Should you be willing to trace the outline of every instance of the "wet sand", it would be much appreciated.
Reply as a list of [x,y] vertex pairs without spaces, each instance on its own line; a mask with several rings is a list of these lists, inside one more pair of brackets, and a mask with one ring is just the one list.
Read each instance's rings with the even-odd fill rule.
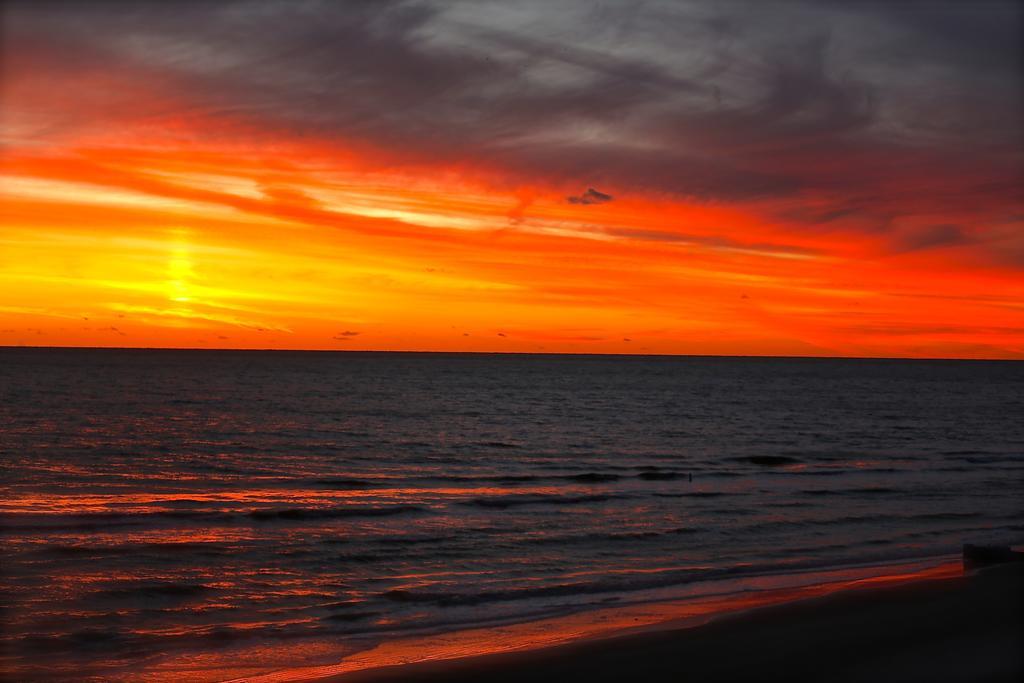
[[1024,564],[998,566],[961,577],[915,581],[892,586],[851,589],[829,595],[722,616],[697,627],[659,630],[584,641],[542,649],[365,670],[324,679],[338,683],[441,683],[556,680],[609,681],[748,681],[774,679],[798,681],[1017,681],[1024,675],[1022,607]]

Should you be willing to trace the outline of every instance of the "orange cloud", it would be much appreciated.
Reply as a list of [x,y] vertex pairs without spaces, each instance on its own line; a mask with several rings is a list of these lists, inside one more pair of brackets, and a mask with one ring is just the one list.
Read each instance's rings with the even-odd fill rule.
[[[569,46],[555,51],[538,39],[486,34],[505,56],[493,61],[455,52],[473,41],[430,52],[401,28],[377,36],[371,15],[345,18],[354,47],[386,47],[368,79],[298,50],[279,75],[254,69],[261,48],[221,41],[217,31],[190,33],[192,21],[150,26],[145,11],[126,19],[161,37],[160,48],[145,52],[115,36],[103,43],[82,27],[22,7],[9,18],[4,50],[5,152],[0,162],[0,344],[269,347],[362,349],[904,356],[1024,357],[1023,201],[1011,183],[1020,161],[986,146],[960,147],[945,133],[903,129],[905,138],[877,131],[909,122],[879,120],[866,84],[836,75],[824,44],[810,42],[762,68],[768,94],[739,92],[739,82],[722,82],[711,99],[700,81],[656,61]],[[542,81],[559,70],[585,73],[575,90],[546,88]],[[332,76],[352,89],[343,97],[308,85]],[[513,56],[527,53],[552,71],[538,71]],[[174,51],[186,37],[207,51]],[[309,18],[293,17],[298,41]],[[285,40],[267,24],[267,41]]]

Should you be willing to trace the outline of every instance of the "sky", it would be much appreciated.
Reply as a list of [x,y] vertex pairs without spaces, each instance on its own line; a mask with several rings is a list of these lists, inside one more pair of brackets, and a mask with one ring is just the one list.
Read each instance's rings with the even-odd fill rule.
[[59,2],[7,0],[0,18],[0,345],[984,358],[1024,359],[1024,107],[1022,103],[1022,5],[1015,2],[726,0],[518,1]]

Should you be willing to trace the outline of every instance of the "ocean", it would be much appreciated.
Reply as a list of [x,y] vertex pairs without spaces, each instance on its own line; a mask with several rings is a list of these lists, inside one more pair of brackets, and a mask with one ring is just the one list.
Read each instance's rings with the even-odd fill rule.
[[609,606],[682,599],[762,579],[812,576],[835,569],[936,563],[956,557],[963,542],[1024,542],[1024,363],[969,361],[0,348],[0,540],[4,547],[0,579],[0,671],[13,680],[140,680],[164,670],[166,680],[216,680],[222,661],[250,662],[254,671],[325,663],[388,640],[582,613]]

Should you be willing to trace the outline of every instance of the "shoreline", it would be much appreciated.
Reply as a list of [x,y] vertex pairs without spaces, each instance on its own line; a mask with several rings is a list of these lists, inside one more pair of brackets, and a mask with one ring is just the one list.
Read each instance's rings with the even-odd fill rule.
[[[349,655],[335,664],[292,668],[228,679],[237,683],[282,683],[286,681],[335,682],[421,680],[447,680],[465,669],[473,671],[466,680],[478,676],[492,679],[505,668],[530,669],[532,661],[571,659],[576,649],[621,650],[623,644],[661,640],[668,634],[698,633],[748,619],[760,619],[765,612],[806,609],[802,606],[835,599],[872,599],[880,591],[918,590],[923,587],[955,594],[975,582],[974,575],[965,576],[960,561],[934,559],[933,564],[915,563],[830,570],[815,575],[816,583],[763,588],[751,583],[733,587],[733,592],[708,594],[680,600],[603,608],[570,615],[502,626],[477,628],[441,634],[397,639]],[[525,670],[520,674],[526,678],[537,673]],[[585,675],[592,678],[601,673],[587,671]]]
[[1017,563],[947,577],[939,573],[855,582],[814,596],[781,601],[747,609],[716,613],[698,624],[667,623],[661,627],[576,641],[544,648],[368,669],[326,677],[292,679],[330,683],[446,683],[580,678],[591,681],[618,681],[628,678],[645,681],[675,681],[687,678],[703,681],[738,681],[763,679],[853,681],[1017,681],[1024,672],[1024,620],[1021,607],[1024,594],[1024,564]]

